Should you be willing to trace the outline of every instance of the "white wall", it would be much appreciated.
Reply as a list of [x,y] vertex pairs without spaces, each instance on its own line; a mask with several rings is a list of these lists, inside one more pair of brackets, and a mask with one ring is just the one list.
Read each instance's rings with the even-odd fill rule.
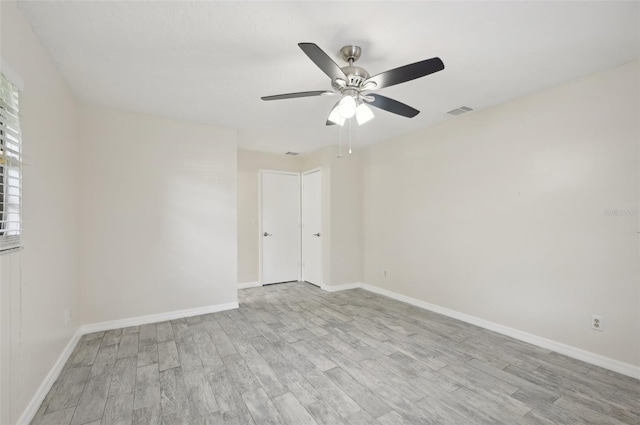
[[259,245],[260,241],[259,230],[259,170],[264,169],[296,172],[300,172],[300,162],[298,157],[239,149],[237,153],[238,205],[238,283],[254,283],[259,281]]
[[[637,61],[485,110],[473,112],[428,129],[371,147],[365,152],[364,175],[364,281],[402,294],[634,365],[640,365],[640,299],[638,221],[636,215],[608,216],[605,210],[639,208],[639,67]],[[604,333],[590,330],[591,314],[604,316]],[[379,276],[382,269],[389,270],[388,278]]]
[[[0,423],[8,424],[16,422],[79,326],[78,247],[78,230],[77,193],[78,167],[77,108],[72,94],[32,32],[29,24],[13,2],[4,1],[0,3],[1,27],[0,55],[24,81],[24,89],[20,97],[20,114],[25,156],[28,164],[23,171],[24,216],[23,252],[0,256],[1,313],[2,317],[0,364]],[[67,327],[64,323],[64,311],[67,307],[72,309],[72,321]]]
[[236,131],[227,129],[83,105],[80,112],[80,134],[82,143],[81,166],[82,268],[82,323],[95,323],[186,309],[237,302],[237,264]]

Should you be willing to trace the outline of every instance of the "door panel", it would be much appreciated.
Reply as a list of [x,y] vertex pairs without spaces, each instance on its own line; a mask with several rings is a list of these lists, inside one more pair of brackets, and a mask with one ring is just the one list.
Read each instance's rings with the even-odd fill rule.
[[300,181],[298,173],[285,173],[262,171],[261,176],[261,233],[260,237],[262,241],[262,283],[265,284],[292,281],[298,280],[300,267],[299,248],[300,196]]
[[303,260],[302,265],[303,280],[318,285],[322,285],[322,244],[321,213],[322,209],[321,200],[321,173],[319,170],[303,175],[302,214],[302,254]]

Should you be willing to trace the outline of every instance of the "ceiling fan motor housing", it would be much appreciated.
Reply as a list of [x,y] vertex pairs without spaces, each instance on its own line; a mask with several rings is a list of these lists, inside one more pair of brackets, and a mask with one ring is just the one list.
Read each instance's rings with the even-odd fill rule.
[[341,68],[344,73],[347,77],[347,86],[359,87],[370,75],[366,70],[360,67],[352,65],[349,65]]

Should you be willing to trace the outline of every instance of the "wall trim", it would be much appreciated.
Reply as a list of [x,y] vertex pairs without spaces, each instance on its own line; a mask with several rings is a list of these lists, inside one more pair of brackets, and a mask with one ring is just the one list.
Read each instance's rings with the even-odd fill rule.
[[421,308],[471,324],[544,348],[624,375],[640,379],[640,367],[597,354],[575,347],[486,320],[401,294],[366,283],[354,283],[334,286],[322,285],[322,289],[329,292],[360,288],[384,296]]
[[81,328],[82,334],[90,333],[141,325],[172,320],[199,315],[224,311],[239,308],[238,301],[230,303],[206,306],[188,309],[172,311],[168,312],[136,317],[96,323],[84,325]]
[[245,289],[263,286],[261,282],[260,281],[256,281],[254,282],[248,282],[238,283],[237,288],[238,289]]
[[46,396],[59,376],[63,368],[79,342],[82,336],[81,327],[79,327],[66,346],[58,358],[34,395],[17,421],[17,425],[27,425],[32,421]]
[[324,284],[320,286],[320,288],[328,292],[335,292],[354,289],[363,288],[364,288],[365,284],[358,282],[354,283],[349,283],[337,285],[328,285]]

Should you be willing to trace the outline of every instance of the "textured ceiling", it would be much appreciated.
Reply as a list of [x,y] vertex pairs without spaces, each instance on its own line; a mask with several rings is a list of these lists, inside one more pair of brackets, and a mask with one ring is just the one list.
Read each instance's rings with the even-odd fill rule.
[[463,105],[479,109],[638,58],[639,50],[639,2],[301,2],[71,1],[21,1],[19,5],[79,100],[86,103],[238,128],[240,147],[273,152],[308,152],[338,141],[338,128],[323,125],[335,100],[334,96],[263,102],[259,96],[330,88],[329,79],[298,49],[297,42],[315,42],[342,66],[337,52],[345,44],[358,44],[364,51],[357,64],[373,74],[438,55],[445,62],[445,70],[426,77],[379,91],[422,111],[416,118],[408,119],[375,109],[376,119],[355,130],[356,145],[370,144],[453,118],[445,112]]

